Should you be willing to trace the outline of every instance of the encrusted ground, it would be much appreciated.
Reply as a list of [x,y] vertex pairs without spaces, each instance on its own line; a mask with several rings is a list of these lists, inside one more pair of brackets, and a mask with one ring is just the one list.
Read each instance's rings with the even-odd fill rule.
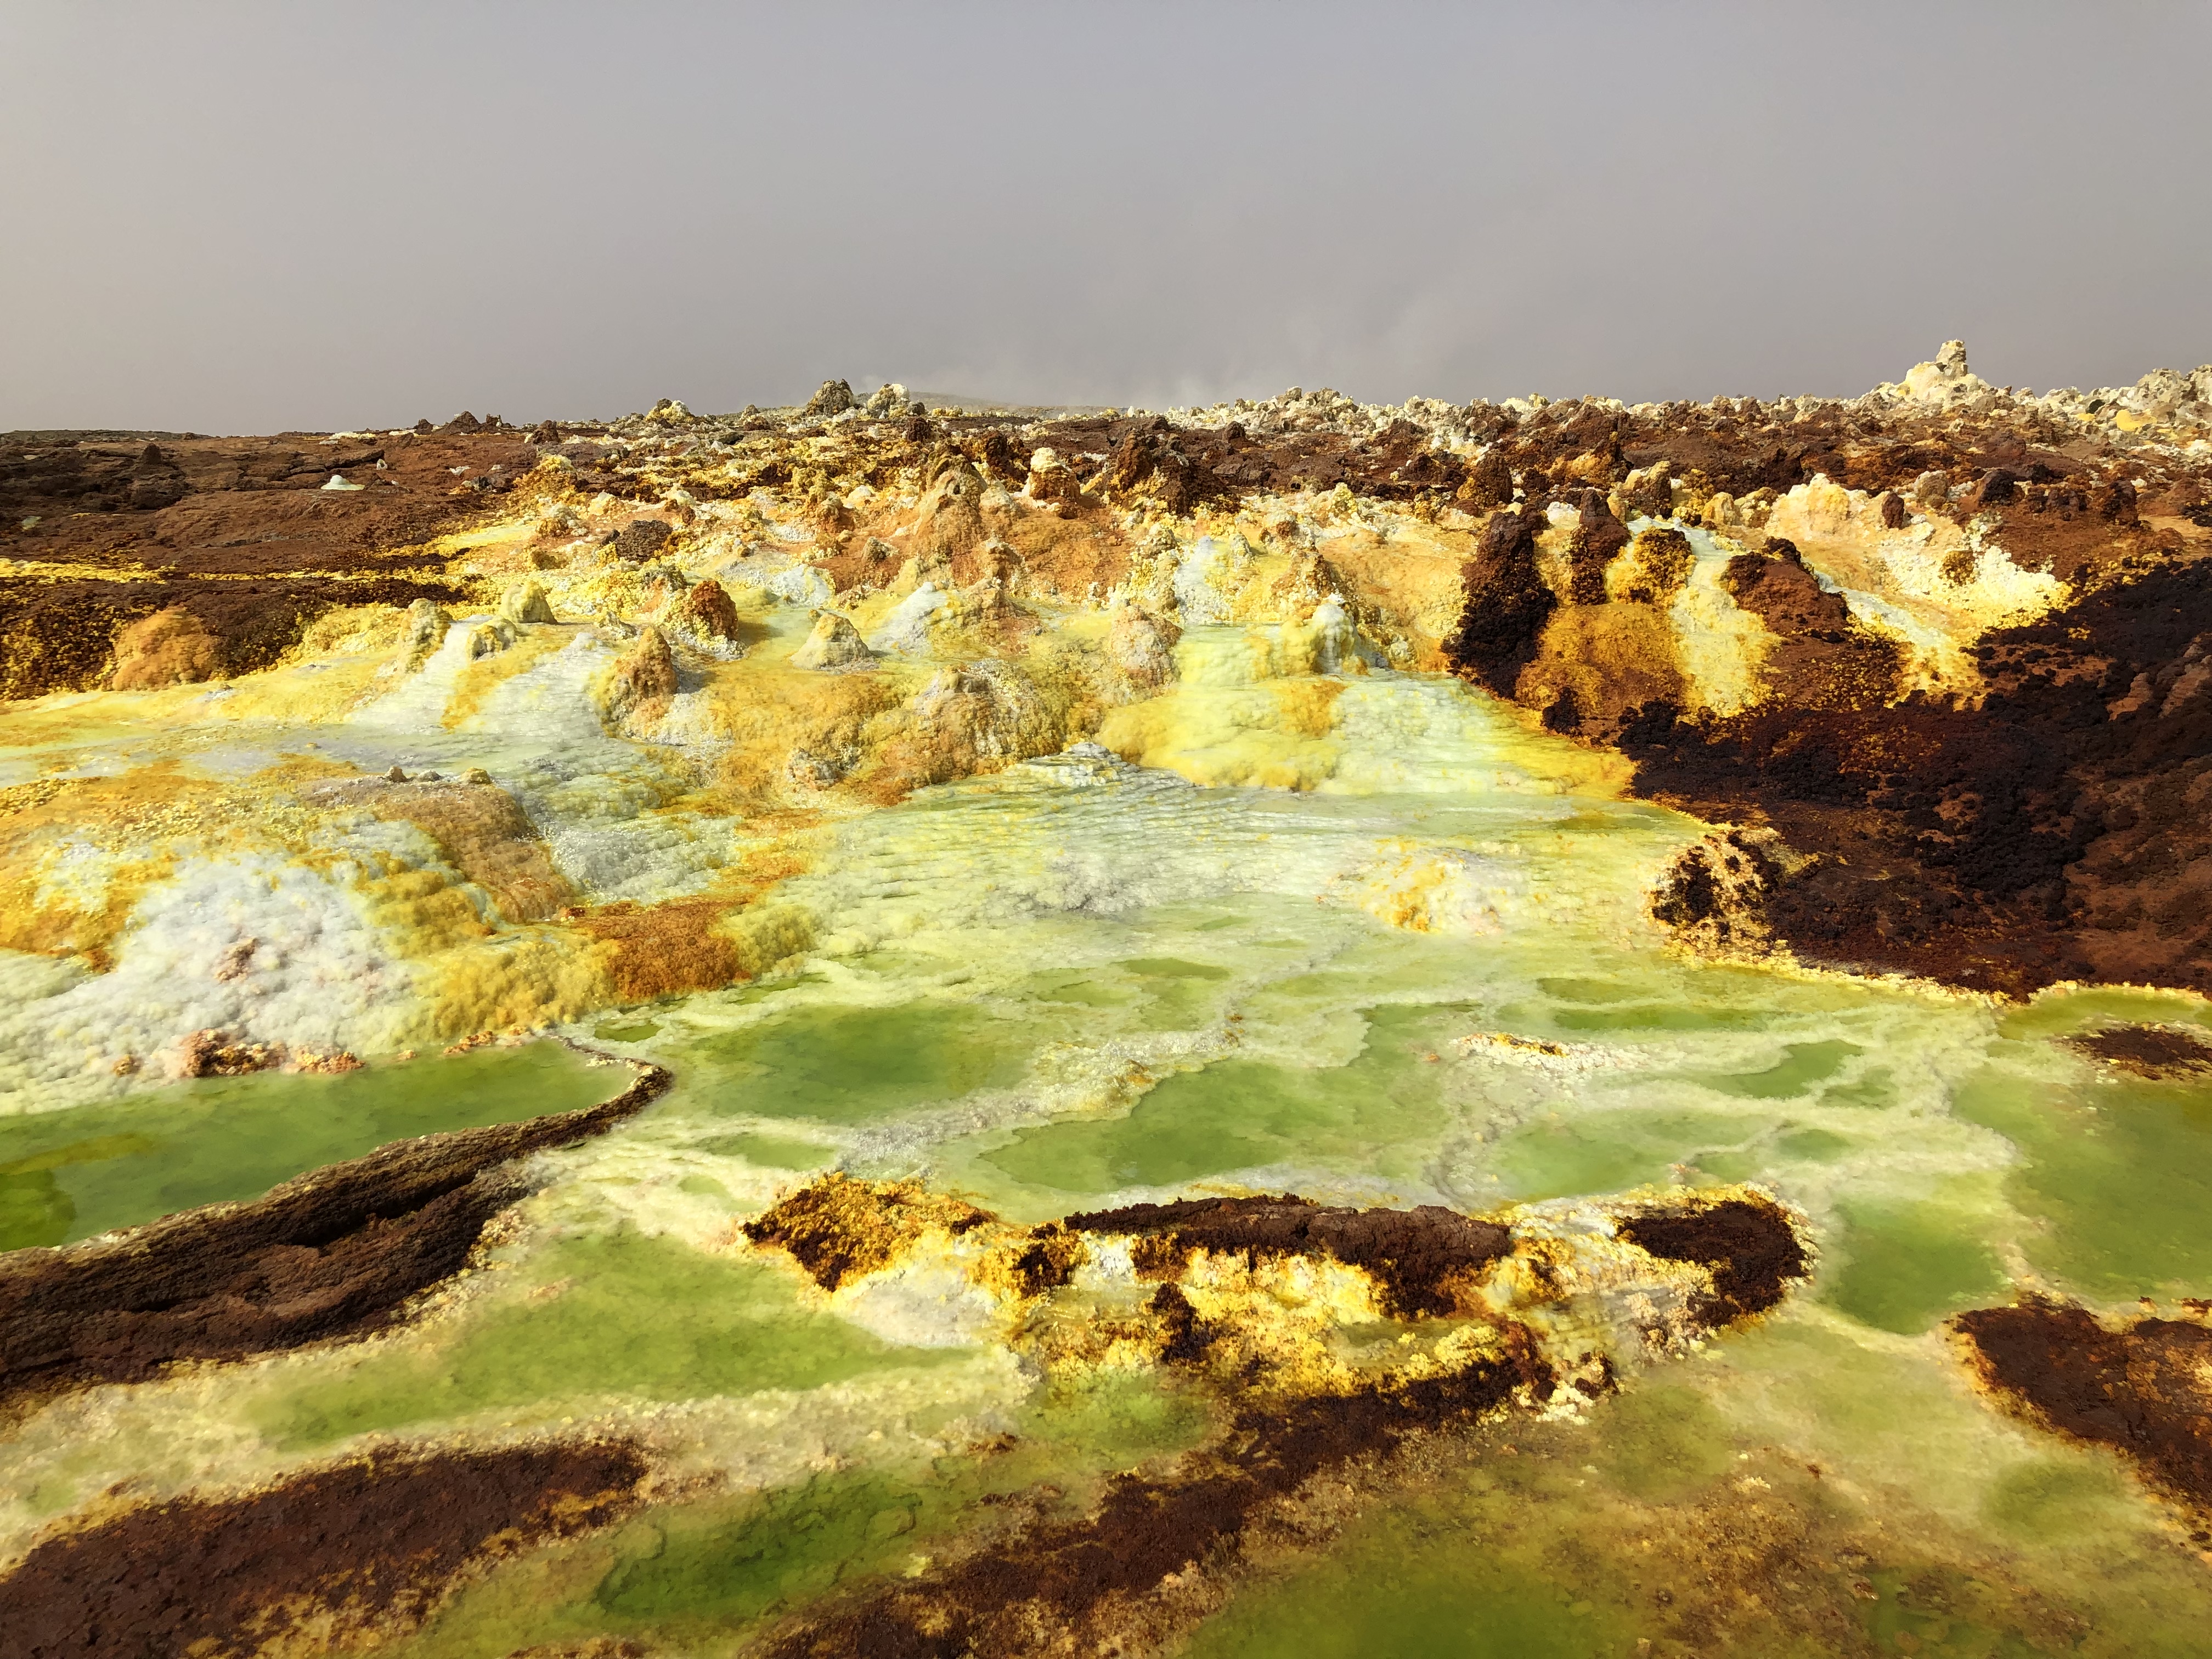
[[[0,1085],[13,1112],[125,1106],[170,1082],[429,1079],[403,1061],[560,1030],[685,1054],[600,1106],[403,1141],[226,1203],[0,1260],[0,1423],[29,1479],[10,1499],[0,1621],[38,1653],[276,1653],[411,1639],[482,1583],[554,1653],[972,1654],[1152,1650],[1454,1461],[1590,1444],[1585,1422],[1747,1346],[1738,1405],[1821,1393],[1836,1354],[1876,1397],[1900,1352],[1945,1380],[1900,1413],[2125,1457],[2170,1506],[2094,1534],[2206,1543],[2203,1310],[2124,1318],[2077,1289],[2178,1297],[2199,1273],[2172,1169],[2138,1231],[2079,1242],[2044,1107],[2095,1157],[2172,1163],[2212,1054],[2185,991],[2211,991],[2212,368],[2041,398],[1984,384],[1956,346],[1855,399],[1357,404],[1327,391],[1165,413],[935,409],[831,382],[802,408],[322,434],[15,434],[1,440]],[[2094,1636],[2000,1547],[1966,1542],[1899,1591],[1853,1563],[1919,1495],[1777,1449],[1829,1431],[1794,1420],[1771,1441],[1714,1452],[1691,1510],[1647,1470],[1614,1506],[1685,1588],[1637,1594],[1646,1650],[1678,1659],[1717,1630],[1854,1653],[1901,1650],[1986,1615],[2051,1651]],[[901,1558],[915,1508],[864,1506],[836,1570],[738,1606],[716,1596],[777,1555],[736,1522],[686,1558],[680,1505],[894,1468],[901,1457],[966,1480],[996,1457],[1025,1470]],[[1022,1464],[1020,1401],[1129,1386],[1192,1430]],[[710,1327],[690,1352],[602,1372],[582,1276],[629,1252],[632,1346]],[[591,1379],[536,1378],[525,1404],[466,1371],[472,1332],[535,1331]],[[1448,1001],[1420,975],[1541,931],[1565,942]],[[3,1185],[146,1153],[125,1134],[0,1163]],[[986,990],[963,951],[994,927],[1029,953]],[[682,1594],[613,1609],[647,1561]],[[2013,999],[2068,981],[2136,987],[2021,1007]]]
[[[891,388],[859,404],[835,382],[806,407],[704,418],[670,404],[611,424],[544,422],[528,433],[465,416],[437,429],[226,441],[176,434],[17,434],[4,441],[7,624],[0,687],[15,694],[201,684],[276,665],[393,652],[402,675],[420,672],[458,606],[506,610],[469,635],[470,672],[446,699],[450,726],[545,653],[573,642],[532,629],[596,628],[615,653],[597,693],[610,726],[635,737],[716,744],[715,787],[755,805],[873,801],[1096,736],[1130,759],[1167,760],[1177,635],[1193,623],[1268,621],[1305,629],[1314,663],[1454,668],[1564,731],[1632,760],[1636,789],[1776,836],[1771,854],[1721,890],[1688,870],[1668,915],[1708,940],[2015,992],[2072,977],[2204,987],[2203,757],[2212,745],[2202,638],[2212,619],[2203,556],[2212,545],[2212,369],[2149,374],[2134,388],[2034,396],[1983,382],[1955,343],[1899,382],[1856,398],[1626,405],[1602,398],[1366,408],[1326,392],[1150,416],[920,410]],[[635,998],[729,979],[750,959],[742,941],[718,944],[720,910],[598,920],[599,994]],[[763,635],[731,596],[763,590],[821,608],[816,637],[736,708],[713,709],[716,672]],[[574,875],[503,850],[507,915],[548,915]],[[393,687],[325,674],[327,714]],[[918,653],[958,665],[912,687],[886,670]],[[1312,781],[1289,760],[1238,768],[1249,781]],[[96,925],[51,917],[45,935],[73,945]],[[478,811],[474,844],[517,841]],[[1103,635],[1070,626],[1069,611],[1111,618]]]

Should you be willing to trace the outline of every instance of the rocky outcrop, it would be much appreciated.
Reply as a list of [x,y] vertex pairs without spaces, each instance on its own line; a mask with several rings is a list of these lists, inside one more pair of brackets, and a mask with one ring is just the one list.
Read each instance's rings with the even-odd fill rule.
[[651,518],[640,518],[629,521],[614,535],[609,548],[617,558],[629,563],[643,563],[657,556],[672,533],[671,526],[665,520]]
[[1024,489],[1030,499],[1063,512],[1071,512],[1079,507],[1083,499],[1083,480],[1052,447],[1038,447],[1030,456]]
[[659,629],[650,625],[641,629],[634,644],[615,660],[606,680],[605,708],[610,723],[621,727],[650,726],[666,713],[679,685],[674,657],[667,640]]
[[498,610],[499,616],[510,623],[520,625],[556,623],[557,619],[544,586],[535,580],[526,580],[509,589],[502,595]]
[[800,412],[803,418],[823,418],[841,414],[857,408],[858,403],[848,383],[840,378],[824,380]]
[[965,455],[947,456],[933,465],[928,486],[912,515],[905,546],[922,570],[947,563],[981,547],[987,536],[981,508],[985,485],[981,475]]
[[[970,1284],[1012,1316],[1002,1323],[1030,1364],[1083,1373],[1109,1352],[1116,1367],[1148,1364],[1219,1395],[1228,1432],[1190,1453],[1113,1477],[1091,1504],[1030,1515],[942,1564],[929,1561],[788,1627],[766,1650],[781,1659],[817,1659],[856,1652],[1013,1656],[1044,1650],[1127,1650],[1218,1604],[1194,1585],[1244,1560],[1290,1502],[1431,1436],[1611,1392],[1614,1359],[1587,1343],[1609,1320],[1578,1324],[1571,1347],[1520,1304],[1595,1294],[1636,1309],[1644,1364],[1776,1307],[1809,1273],[1812,1261],[1792,1215],[1755,1189],[1731,1188],[1666,1202],[1608,1200],[1613,1237],[1569,1243],[1439,1206],[1358,1209],[1321,1205],[1293,1194],[1136,1204],[1021,1228],[915,1182],[862,1182],[836,1173],[786,1194],[742,1231],[756,1248],[785,1257],[825,1294],[848,1299],[908,1265],[959,1261]],[[1396,1327],[1395,1358],[1352,1367],[1334,1357],[1339,1319]],[[1423,1352],[1419,1332],[1471,1314],[1454,1348]],[[1281,1287],[1322,1284],[1331,1291],[1282,1296]]]
[[719,582],[709,577],[690,586],[664,611],[659,626],[666,632],[696,644],[725,653],[739,641],[741,629],[738,616],[730,594]]
[[112,684],[117,690],[153,690],[217,678],[224,670],[222,644],[191,610],[175,605],[129,626],[117,636]]
[[1473,680],[1500,696],[1512,697],[1522,670],[1534,658],[1543,630],[1559,602],[1538,569],[1535,537],[1544,520],[1532,506],[1503,511],[1491,519],[1465,571],[1466,606],[1459,629],[1444,649],[1449,660]]
[[670,1078],[656,1067],[640,1067],[637,1079],[614,1100],[576,1112],[406,1140],[291,1180],[251,1203],[207,1206],[113,1236],[54,1249],[27,1249],[0,1255],[0,1321],[9,1337],[0,1353],[0,1407],[15,1409],[58,1391],[105,1382],[149,1380],[179,1360],[230,1358],[361,1334],[393,1323],[409,1297],[459,1270],[491,1216],[534,1189],[514,1160],[601,1133],[665,1092]]
[[514,1547],[575,1536],[620,1519],[638,1507],[647,1465],[639,1448],[625,1443],[576,1443],[369,1455],[302,1472],[258,1492],[137,1504],[41,1541],[0,1583],[0,1617],[15,1651],[32,1659],[67,1653],[81,1659],[131,1659],[151,1653],[237,1653],[371,1642],[414,1627],[460,1575],[483,1568]]
[[826,609],[817,612],[811,634],[791,659],[793,667],[813,670],[838,670],[865,666],[876,659],[876,655],[848,619]]

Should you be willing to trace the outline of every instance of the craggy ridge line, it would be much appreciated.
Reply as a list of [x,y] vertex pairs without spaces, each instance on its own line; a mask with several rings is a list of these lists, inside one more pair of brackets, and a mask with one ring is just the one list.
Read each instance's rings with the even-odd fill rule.
[[[1206,1589],[1190,1577],[1240,1559],[1316,1477],[1392,1454],[1422,1433],[1467,1428],[1516,1407],[1539,1411],[1565,1389],[1595,1399],[1615,1387],[1613,1364],[1602,1352],[1550,1353],[1528,1324],[1488,1310],[1480,1349],[1392,1374],[1338,1373],[1319,1388],[1293,1354],[1240,1342],[1239,1321],[1267,1317],[1224,1294],[1219,1269],[1242,1257],[1246,1274],[1293,1259],[1334,1261],[1364,1274],[1389,1316],[1405,1323],[1486,1310],[1478,1278],[1516,1253],[1511,1228],[1438,1206],[1361,1210],[1319,1205],[1294,1194],[1187,1200],[1073,1215],[1024,1231],[913,1182],[872,1186],[835,1173],[791,1192],[743,1231],[756,1245],[783,1249],[827,1292],[890,1268],[934,1236],[971,1261],[970,1277],[1010,1291],[1015,1308],[1073,1287],[1096,1239],[1130,1239],[1129,1267],[1158,1286],[1141,1308],[1098,1313],[1099,1331],[1158,1363],[1206,1376],[1236,1401],[1225,1434],[1164,1474],[1118,1475],[1088,1516],[1022,1522],[921,1577],[874,1586],[789,1625],[767,1650],[777,1659],[957,1659],[1148,1646],[1188,1620]],[[1700,1334],[1771,1309],[1811,1265],[1790,1212],[1761,1195],[1705,1201],[1627,1201],[1618,1236],[1646,1258],[1699,1268],[1711,1288],[1690,1293],[1688,1315]],[[1201,1318],[1185,1283],[1219,1309]],[[1018,1342],[1056,1322],[1025,1319]]]
[[638,1076],[619,1096],[591,1108],[525,1121],[418,1137],[296,1176],[251,1202],[204,1206],[103,1238],[0,1255],[0,1415],[25,1412],[58,1392],[100,1383],[147,1381],[179,1360],[228,1360],[368,1333],[398,1322],[406,1300],[460,1269],[491,1217],[533,1190],[513,1161],[604,1133],[667,1091],[672,1076],[657,1066],[628,1060]]

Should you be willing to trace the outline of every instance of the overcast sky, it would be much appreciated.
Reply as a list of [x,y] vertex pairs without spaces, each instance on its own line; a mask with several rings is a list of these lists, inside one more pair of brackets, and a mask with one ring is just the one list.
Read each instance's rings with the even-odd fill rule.
[[0,428],[107,425],[229,431],[389,424],[468,409],[519,420],[640,410],[663,395],[713,411],[802,398],[826,375],[1010,399],[1163,404],[1328,385],[1368,400],[1596,392],[1640,398],[1863,391],[1961,336],[1977,370],[1998,383],[2105,385],[2212,357],[2212,5],[2196,3],[1504,4],[117,4],[0,0]]

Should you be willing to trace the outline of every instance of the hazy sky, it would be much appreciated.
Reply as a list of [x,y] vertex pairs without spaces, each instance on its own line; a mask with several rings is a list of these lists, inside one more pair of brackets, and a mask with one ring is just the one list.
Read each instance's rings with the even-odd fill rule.
[[100,425],[256,431],[443,419],[464,406],[516,419],[626,412],[667,395],[713,411],[801,398],[825,375],[1037,401],[1189,402],[1327,384],[1368,400],[1603,392],[1626,398],[1860,392],[1962,336],[1978,371],[2000,383],[2099,385],[2212,358],[2212,5],[2196,3],[1516,3],[652,4],[115,4],[0,1],[0,428]]

